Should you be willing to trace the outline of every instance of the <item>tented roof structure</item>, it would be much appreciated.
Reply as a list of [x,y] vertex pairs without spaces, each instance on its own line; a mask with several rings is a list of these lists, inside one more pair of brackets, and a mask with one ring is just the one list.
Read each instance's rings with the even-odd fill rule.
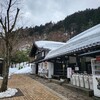
[[51,50],[47,55],[45,58],[46,60],[49,59],[59,56],[66,54],[67,54],[81,50],[87,48],[92,47],[98,45],[100,45],[100,24],[97,25],[83,32],[78,35],[77,35],[66,42],[66,44],[54,50]]

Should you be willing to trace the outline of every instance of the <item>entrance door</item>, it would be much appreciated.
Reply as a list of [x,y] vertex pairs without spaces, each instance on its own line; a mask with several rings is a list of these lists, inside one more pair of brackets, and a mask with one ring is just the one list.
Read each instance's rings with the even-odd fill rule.
[[38,74],[38,64],[36,64],[36,74]]

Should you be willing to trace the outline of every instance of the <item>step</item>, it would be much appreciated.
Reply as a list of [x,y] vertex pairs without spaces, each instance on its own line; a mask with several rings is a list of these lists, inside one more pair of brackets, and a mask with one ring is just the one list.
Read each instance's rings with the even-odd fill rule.
[[93,96],[93,90],[88,89],[76,86],[75,86],[71,84],[61,84],[67,88],[72,89],[70,90],[76,91],[85,95],[89,96],[89,97]]

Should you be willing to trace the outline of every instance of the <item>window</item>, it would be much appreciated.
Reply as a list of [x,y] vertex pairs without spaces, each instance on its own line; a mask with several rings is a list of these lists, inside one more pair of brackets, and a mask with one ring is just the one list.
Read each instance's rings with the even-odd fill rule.
[[45,55],[44,50],[42,53],[42,57],[46,56]]

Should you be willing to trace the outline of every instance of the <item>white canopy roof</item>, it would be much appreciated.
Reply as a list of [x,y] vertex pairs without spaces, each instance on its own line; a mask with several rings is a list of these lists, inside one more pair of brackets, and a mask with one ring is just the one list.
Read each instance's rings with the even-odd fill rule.
[[43,41],[36,41],[35,43],[38,47],[43,48],[49,49],[51,50],[58,49],[56,48],[60,47],[66,43],[61,42],[49,41],[45,41],[41,40]]
[[55,57],[66,54],[80,50],[82,50],[82,49],[98,45],[100,45],[100,24],[97,25],[83,32],[78,35],[77,35],[71,39],[66,42],[66,44],[56,49],[49,52],[45,58],[46,59],[54,58]]

